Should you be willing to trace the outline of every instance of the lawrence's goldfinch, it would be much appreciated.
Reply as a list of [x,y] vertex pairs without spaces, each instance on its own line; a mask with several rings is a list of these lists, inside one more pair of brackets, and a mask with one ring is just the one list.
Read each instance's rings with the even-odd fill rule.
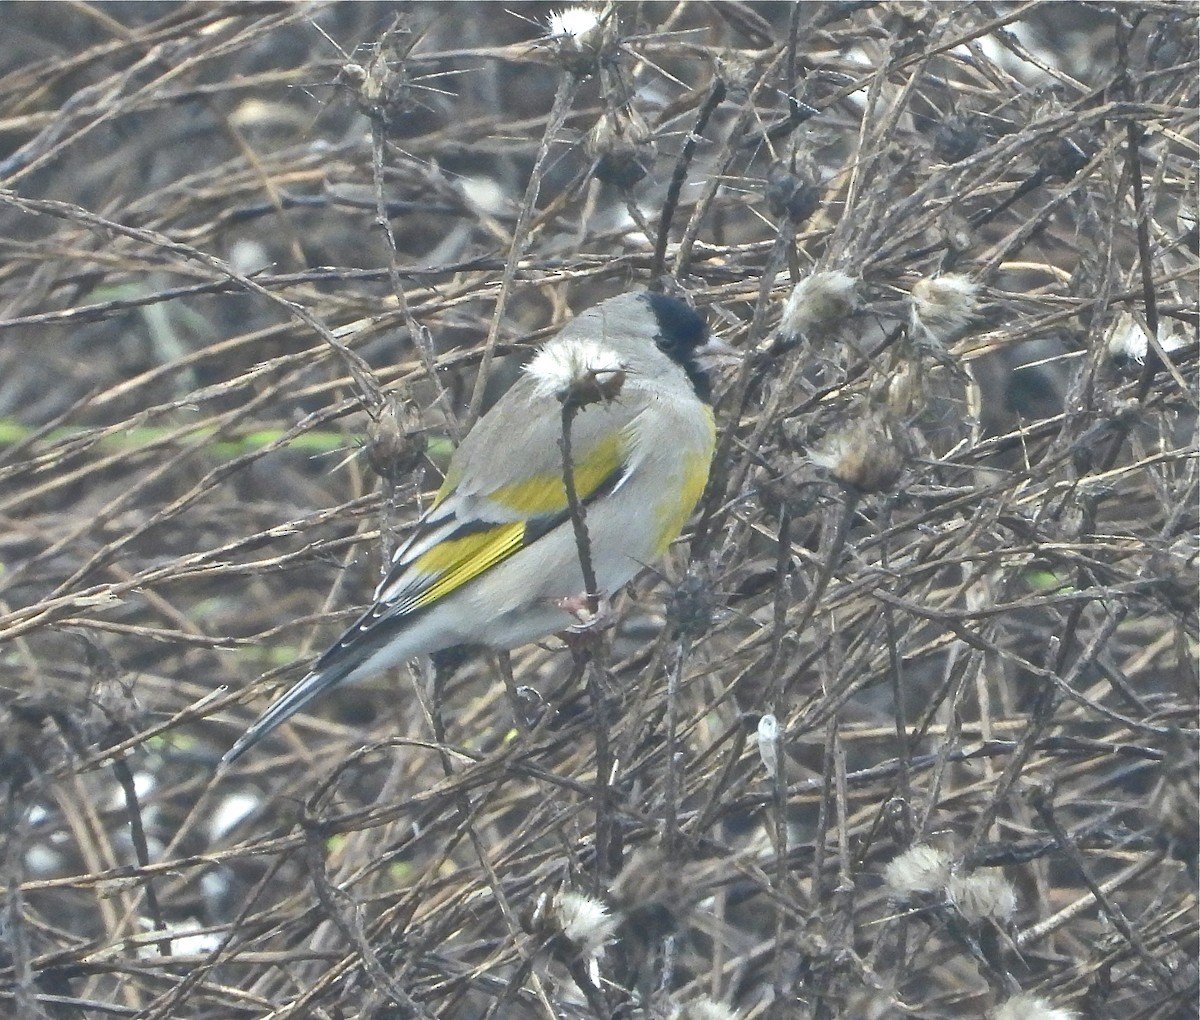
[[584,594],[584,583],[563,480],[561,395],[591,377],[607,395],[579,409],[570,427],[574,484],[583,505],[597,584],[612,594],[663,553],[683,527],[705,487],[716,440],[709,382],[702,359],[725,345],[709,339],[703,319],[679,300],[643,291],[611,298],[581,313],[535,355],[520,378],[468,434],[454,454],[437,498],[398,548],[367,612],[320,657],[311,672],[274,703],[229,750],[223,762],[231,762],[313,699],[336,684],[366,679],[416,656],[464,644],[508,649],[566,629],[579,621],[559,603]]

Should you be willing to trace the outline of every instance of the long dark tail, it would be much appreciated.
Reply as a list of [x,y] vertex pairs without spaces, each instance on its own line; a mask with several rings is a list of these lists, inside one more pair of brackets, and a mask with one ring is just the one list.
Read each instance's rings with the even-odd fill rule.
[[222,757],[219,768],[223,769],[230,765],[262,739],[306,705],[342,680],[350,671],[350,662],[336,666],[319,667],[299,681],[285,694],[270,706],[246,731]]

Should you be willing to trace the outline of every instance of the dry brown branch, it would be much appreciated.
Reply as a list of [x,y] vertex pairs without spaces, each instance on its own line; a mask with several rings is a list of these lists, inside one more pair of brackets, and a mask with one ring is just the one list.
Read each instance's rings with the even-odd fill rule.
[[[741,1017],[979,1017],[1026,990],[1088,1018],[1185,1016],[1197,997],[1197,331],[1197,14],[1193,4],[701,3],[604,5],[595,36],[549,40],[547,5],[405,4],[12,5],[0,44],[0,1014],[34,1018],[716,1017],[714,1001]],[[575,311],[631,287],[681,288],[744,360],[718,381],[719,456],[699,512],[669,561],[613,599],[618,626],[597,663],[553,643],[514,650],[510,669],[485,655],[333,692],[217,780],[216,762],[264,699],[298,675],[374,588],[380,554],[426,505],[461,429],[509,383],[524,355]],[[598,916],[602,954],[571,923]]]

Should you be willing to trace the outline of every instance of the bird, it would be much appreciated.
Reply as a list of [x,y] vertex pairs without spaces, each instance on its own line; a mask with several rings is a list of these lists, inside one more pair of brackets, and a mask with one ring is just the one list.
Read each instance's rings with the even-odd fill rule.
[[587,592],[563,476],[563,403],[575,387],[596,390],[570,419],[571,475],[585,519],[596,584],[602,593],[615,593],[677,538],[705,490],[717,437],[709,370],[733,349],[711,335],[702,316],[680,299],[649,291],[630,291],[583,310],[537,351],[513,385],[471,428],[453,454],[436,498],[398,545],[368,609],[318,659],[310,671],[268,708],[223,755],[222,768],[232,763],[289,718],[334,686],[367,680],[413,658],[464,645],[509,649],[567,630],[580,621],[569,607]]

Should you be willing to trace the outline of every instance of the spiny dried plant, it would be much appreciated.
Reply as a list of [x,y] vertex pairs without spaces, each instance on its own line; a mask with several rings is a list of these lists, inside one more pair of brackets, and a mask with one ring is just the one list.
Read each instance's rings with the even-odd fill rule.
[[[1197,997],[1197,10],[1168,3],[679,3],[672,4],[19,5],[5,10],[0,76],[0,1013],[24,1017],[626,1017],[1178,1017]],[[328,697],[218,779],[216,761],[269,695],[296,678],[370,596],[385,553],[431,498],[450,450],[546,335],[596,300],[643,286],[685,295],[741,357],[718,377],[719,453],[701,506],[670,558],[612,600],[617,626],[591,650],[556,643],[427,664]]]

